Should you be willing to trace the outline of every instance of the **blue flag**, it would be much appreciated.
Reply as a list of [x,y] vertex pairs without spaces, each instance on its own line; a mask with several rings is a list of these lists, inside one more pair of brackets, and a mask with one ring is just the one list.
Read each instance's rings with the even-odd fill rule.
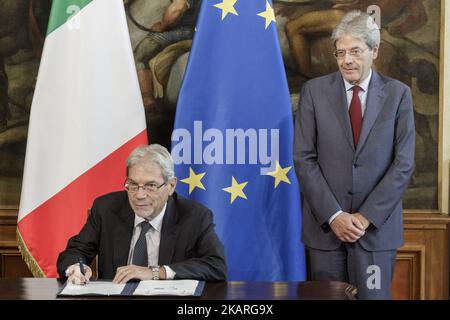
[[192,47],[178,102],[174,131],[172,135],[172,154],[178,179],[177,192],[187,197],[201,202],[213,211],[217,232],[225,247],[228,269],[228,280],[261,281],[301,281],[305,279],[304,247],[301,242],[301,212],[299,186],[293,166],[293,120],[289,93],[277,35],[274,12],[270,0],[209,0],[202,3]]

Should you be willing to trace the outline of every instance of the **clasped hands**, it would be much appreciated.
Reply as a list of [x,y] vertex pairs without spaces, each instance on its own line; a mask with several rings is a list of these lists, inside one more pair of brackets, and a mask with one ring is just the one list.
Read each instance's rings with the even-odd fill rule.
[[330,226],[337,237],[340,241],[352,243],[357,241],[364,235],[366,230],[370,224],[370,221],[365,218],[360,212],[351,214],[346,212],[342,212],[331,222]]

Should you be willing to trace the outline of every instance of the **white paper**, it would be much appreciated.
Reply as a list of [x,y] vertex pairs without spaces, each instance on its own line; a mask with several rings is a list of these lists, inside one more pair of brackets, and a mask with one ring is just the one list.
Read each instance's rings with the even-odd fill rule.
[[69,284],[69,282],[61,292],[60,295],[120,295],[124,288],[126,284],[116,284],[109,281],[92,281],[84,285]]
[[164,295],[187,296],[193,296],[198,285],[199,281],[195,280],[146,280],[140,282],[138,286],[134,291],[133,295],[142,295],[146,296],[151,295]]

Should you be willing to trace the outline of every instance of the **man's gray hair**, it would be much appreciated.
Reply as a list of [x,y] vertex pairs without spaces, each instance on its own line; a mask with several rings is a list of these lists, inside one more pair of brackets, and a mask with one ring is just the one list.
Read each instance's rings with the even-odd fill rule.
[[168,181],[170,179],[174,177],[174,164],[171,155],[168,150],[164,147],[158,144],[152,144],[150,145],[144,145],[139,147],[132,151],[128,158],[126,162],[126,169],[127,177],[130,168],[135,165],[141,163],[152,163],[157,164],[161,168],[164,181]]
[[347,35],[350,35],[360,39],[367,44],[370,49],[372,49],[380,44],[380,30],[373,17],[369,15],[358,10],[354,10],[346,14],[338,24],[333,31],[331,38],[334,46],[336,46],[336,42],[343,37]]

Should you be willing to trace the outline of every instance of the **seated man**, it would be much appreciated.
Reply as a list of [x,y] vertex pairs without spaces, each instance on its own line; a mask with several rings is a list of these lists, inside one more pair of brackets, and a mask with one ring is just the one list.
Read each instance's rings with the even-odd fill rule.
[[[210,210],[198,203],[181,197],[174,192],[177,180],[174,174],[174,165],[170,153],[161,145],[140,146],[132,152],[126,162],[126,174],[125,191],[113,192],[97,198],[94,202],[89,217],[79,234],[69,239],[66,250],[59,254],[57,264],[58,272],[62,277],[67,276],[70,283],[85,284],[93,274],[88,265],[98,255],[98,264],[99,278],[112,279],[116,283],[124,283],[132,279],[146,280],[153,279],[174,279],[225,280],[227,272],[223,246],[215,233],[212,214]],[[80,259],[84,262],[84,276],[81,271],[79,263]]]

